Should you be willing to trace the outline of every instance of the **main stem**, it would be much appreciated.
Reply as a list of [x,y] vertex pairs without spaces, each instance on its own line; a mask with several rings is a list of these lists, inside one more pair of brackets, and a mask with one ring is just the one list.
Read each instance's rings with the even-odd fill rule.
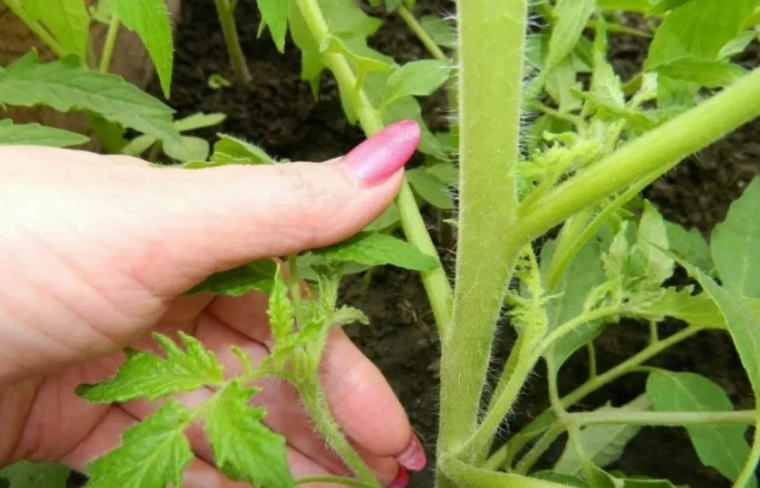
[[5,0],[4,2],[12,13],[21,19],[28,28],[45,43],[50,50],[59,58],[63,57],[67,54],[65,49],[61,45],[40,23],[28,16],[22,4],[15,0]]
[[119,18],[114,14],[109,25],[106,38],[103,47],[99,67],[99,71],[102,73],[109,73],[110,69],[110,65],[121,25]]
[[220,22],[230,61],[233,70],[236,83],[239,87],[246,86],[251,83],[251,75],[247,65],[246,59],[242,49],[234,18],[234,5],[230,4],[229,0],[215,0],[218,17]]
[[[518,160],[523,59],[527,17],[526,0],[467,0],[458,4],[459,41],[460,189],[460,212],[455,299],[452,325],[447,335],[442,337],[443,349],[441,361],[441,413],[439,443],[439,458],[442,464],[454,454],[465,462],[472,462],[476,452],[462,448],[477,428],[481,397],[489,364],[494,333],[510,276],[525,241],[514,238],[511,230],[515,222],[517,204],[512,169]],[[446,466],[439,466],[438,486],[454,486],[446,477]],[[498,62],[493,61],[494,52],[500,53]]]
[[[342,92],[346,94],[358,117],[360,124],[367,136],[371,136],[383,129],[384,125],[381,117],[363,90],[356,86],[357,78],[344,55],[325,53],[323,57],[325,63],[333,73]],[[396,199],[402,226],[408,241],[426,254],[434,257],[440,261],[437,251],[428,232],[411,189],[405,180]],[[451,321],[451,305],[453,301],[453,292],[444,268],[440,265],[436,270],[429,272],[421,272],[421,278],[429,299],[440,336],[444,335]],[[296,0],[298,6],[312,35],[318,44],[329,35],[329,28],[317,0]]]

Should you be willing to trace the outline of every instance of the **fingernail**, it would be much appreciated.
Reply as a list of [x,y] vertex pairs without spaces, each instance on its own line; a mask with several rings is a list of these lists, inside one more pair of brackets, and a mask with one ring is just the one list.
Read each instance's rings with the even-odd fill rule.
[[403,467],[399,466],[399,469],[395,479],[391,484],[389,488],[405,488],[409,485],[410,481],[410,477],[408,472]]
[[423,448],[418,438],[414,433],[412,436],[404,452],[396,458],[399,464],[411,471],[421,471],[427,465],[427,459]]
[[413,120],[405,120],[389,126],[358,146],[345,156],[344,161],[351,169],[358,179],[367,184],[376,184],[386,180],[404,166],[414,153],[420,141],[421,133],[419,125]]

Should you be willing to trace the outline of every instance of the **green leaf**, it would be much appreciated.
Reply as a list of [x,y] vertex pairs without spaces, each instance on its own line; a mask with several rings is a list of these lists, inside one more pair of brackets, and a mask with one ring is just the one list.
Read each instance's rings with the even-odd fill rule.
[[755,178],[745,190],[742,196],[731,204],[726,220],[714,229],[711,240],[711,252],[720,278],[724,286],[730,291],[745,296],[760,298],[760,222],[758,218],[760,211],[760,178]]
[[199,112],[186,117],[185,117],[174,122],[175,128],[180,132],[186,132],[214,126],[223,123],[227,116],[223,113],[207,113]]
[[4,479],[10,482],[10,488],[66,488],[68,480],[71,470],[61,464],[53,463],[41,463],[23,460],[0,469],[0,481]]
[[550,70],[546,75],[546,90],[559,107],[560,112],[566,113],[582,107],[582,101],[575,94],[576,91],[581,91],[582,86],[577,80],[577,73],[571,56],[565,58],[563,61]]
[[555,21],[549,43],[548,53],[546,61],[546,67],[551,68],[559,64],[574,48],[582,34],[596,6],[596,0],[559,0],[554,9],[554,17]]
[[413,119],[419,123],[422,131],[421,140],[418,149],[421,153],[430,155],[441,160],[445,160],[449,158],[447,150],[429,129],[422,116],[421,108],[416,98],[412,97],[406,97],[398,100],[385,108],[383,116],[383,121],[387,125],[406,119]]
[[[718,306],[723,316],[744,368],[748,375],[755,397],[760,397],[760,329],[758,326],[758,316],[749,311],[736,296],[736,292],[732,292],[728,289],[718,286],[712,279],[697,268],[685,262],[680,262],[693,278],[697,279],[705,292],[711,296]],[[760,452],[757,448],[757,444],[760,440],[756,435],[754,445],[746,466],[751,466],[753,471],[757,465]],[[760,423],[760,408],[758,414],[758,423]]]
[[129,358],[119,369],[115,377],[94,385],[80,385],[77,389],[77,394],[93,403],[103,403],[122,402],[142,398],[146,398],[152,401],[167,395],[182,392],[193,391],[205,385],[219,385],[223,380],[223,369],[213,352],[207,351],[197,339],[179,331],[179,337],[185,347],[184,351],[168,337],[157,333],[152,335],[165,352],[165,359],[149,352],[128,351]]
[[425,15],[420,18],[420,22],[423,28],[436,44],[442,47],[452,49],[456,48],[456,32],[449,22],[436,16],[430,15]]
[[598,0],[598,8],[626,10],[634,12],[643,13],[648,12],[651,7],[651,0]]
[[284,341],[293,336],[295,329],[295,309],[289,294],[288,285],[281,275],[278,268],[277,274],[275,275],[274,282],[268,304],[268,314],[273,337],[277,343]]
[[638,252],[642,254],[644,265],[643,278],[659,285],[673,274],[674,260],[662,250],[669,249],[667,232],[664,219],[649,201],[645,201],[643,213],[638,228],[636,247]]
[[[733,411],[733,405],[721,387],[705,377],[692,373],[681,373],[658,371],[649,375],[647,382],[647,393],[651,399],[656,411],[667,412],[712,412]],[[750,449],[745,438],[747,427],[738,425],[705,425],[703,426],[690,426],[686,428],[695,449],[702,463],[706,466],[712,467],[731,481],[735,481],[740,473],[749,454]],[[758,485],[754,479],[745,487],[753,488]]]
[[[622,454],[626,446],[638,433],[642,427],[638,425],[624,425],[593,425],[585,427],[581,432],[580,442],[588,458],[596,465],[603,467],[616,461]],[[553,470],[561,474],[576,475],[582,473],[582,464],[572,444],[568,442],[565,450],[555,465]],[[604,411],[616,410],[620,411],[637,412],[648,411],[651,407],[651,400],[645,395],[641,395],[631,402],[621,407],[615,408],[607,406],[598,409]]]
[[64,130],[50,127],[46,127],[36,123],[28,124],[14,124],[11,119],[0,120],[0,145],[30,145],[56,147],[66,147],[82,145],[87,143],[90,139],[85,136]]
[[85,63],[87,44],[89,37],[89,30],[90,18],[85,3],[81,0],[23,0],[21,3],[31,19],[41,22],[64,50],[66,54],[76,55],[81,63]]
[[166,155],[181,162],[186,162],[196,160],[204,160],[209,157],[210,149],[210,143],[204,139],[198,137],[182,136],[178,142],[166,142],[163,146],[163,150]]
[[88,464],[86,470],[89,476],[88,488],[164,488],[168,485],[181,486],[184,471],[195,458],[184,433],[193,419],[193,412],[183,407],[175,400],[169,400],[160,410],[124,433],[122,445],[108,454]]
[[620,110],[625,108],[625,98],[621,81],[607,60],[607,54],[608,48],[606,23],[601,15],[597,21],[596,34],[593,52],[593,70],[592,83],[590,94],[596,105],[606,107],[615,110]]
[[745,24],[756,6],[756,0],[733,0],[728,9],[724,0],[693,0],[671,11],[657,30],[650,47],[645,66],[646,70],[652,70],[660,66],[685,58],[710,61],[716,60],[721,50],[726,44],[744,31]]
[[164,0],[110,0],[112,11],[127,28],[137,33],[144,44],[156,68],[162,89],[166,98],[170,97],[171,86],[174,58],[171,18]]
[[665,220],[665,226],[667,230],[667,238],[670,251],[706,272],[712,272],[714,265],[709,246],[707,242],[698,229],[687,229],[676,223]]
[[695,0],[656,0],[655,4],[652,7],[649,12],[652,15],[662,14],[675,9],[690,2]]
[[452,196],[447,184],[442,181],[433,174],[426,168],[422,167],[406,171],[406,177],[413,190],[424,200],[437,208],[450,210],[455,207]]
[[444,84],[449,77],[451,67],[448,61],[428,60],[409,62],[393,72],[388,80],[383,107],[387,106],[399,99],[409,96],[429,96]]
[[272,164],[276,161],[263,150],[263,149],[253,144],[232,136],[224,134],[216,134],[221,139],[214,146],[214,153],[211,160],[222,162],[221,161],[231,162],[233,160],[238,162],[238,164]]
[[336,310],[333,320],[334,324],[339,326],[348,325],[355,323],[358,323],[364,325],[369,325],[369,319],[363,311],[352,307],[344,306]]
[[621,473],[615,472],[614,474],[606,472],[600,468],[592,464],[590,467],[590,475],[586,477],[594,488],[684,488],[678,487],[668,480],[652,479],[641,477],[636,477],[630,478]]
[[264,21],[268,27],[277,48],[280,52],[284,52],[285,48],[285,39],[287,34],[288,16],[291,0],[257,0],[258,7]]
[[180,137],[172,123],[172,109],[119,77],[83,70],[69,59],[45,64],[39,64],[36,52],[30,52],[0,73],[0,104],[28,106],[47,105],[59,111],[66,112],[73,109],[83,109],[95,112],[112,121],[164,140],[175,140]]
[[398,207],[393,203],[374,221],[363,230],[366,232],[377,232],[389,230],[399,222],[400,218]]
[[363,232],[339,244],[313,251],[315,254],[339,261],[351,261],[371,266],[391,265],[412,270],[423,271],[431,271],[437,268],[439,264],[437,259],[422,253],[418,248],[411,244],[388,235]]
[[738,65],[725,61],[702,60],[693,58],[682,58],[658,66],[653,70],[662,75],[677,80],[693,82],[707,88],[718,88],[727,86],[737,81],[746,74],[745,69]]
[[680,290],[673,288],[667,288],[655,301],[648,303],[644,310],[638,312],[649,318],[659,321],[666,317],[672,317],[683,321],[695,326],[714,328],[725,328],[725,321],[713,299],[708,295],[704,293],[693,295],[693,287],[686,287]]
[[380,58],[362,49],[364,45],[360,43],[352,42],[347,41],[335,36],[330,35],[325,38],[320,46],[320,53],[324,53],[341,54],[345,56],[352,62],[359,73],[373,72],[376,71],[382,72],[392,70],[393,64],[387,59]]
[[[567,321],[581,315],[584,311],[588,295],[597,286],[605,282],[605,275],[601,262],[601,250],[596,240],[590,240],[578,253],[554,289],[548,291],[547,295],[551,297],[546,306],[551,331]],[[602,331],[602,322],[594,321],[585,324],[554,343],[546,354],[549,364],[558,370],[567,359],[578,349],[595,338]],[[546,272],[553,256],[556,245],[556,241],[549,241],[544,246],[541,253],[541,263],[542,271]]]
[[99,0],[96,7],[90,7],[90,14],[92,19],[105,25],[109,25],[112,19],[112,9],[109,0]]
[[718,59],[724,60],[743,53],[756,37],[756,33],[753,31],[745,31],[722,47],[720,52],[718,54]]
[[223,295],[235,297],[242,296],[252,291],[271,292],[277,267],[271,260],[265,259],[225,271],[213,274],[201,283],[190,290],[185,294],[193,294],[205,292],[217,295]]
[[295,486],[289,472],[286,457],[285,439],[268,429],[261,421],[265,414],[264,410],[248,405],[256,389],[242,387],[238,381],[234,381],[220,392],[216,394],[203,411],[203,421],[205,430],[212,448],[216,465],[233,481],[243,481],[262,488],[289,488]]
[[592,488],[589,484],[581,478],[574,476],[558,473],[554,471],[541,471],[530,475],[534,478],[553,482],[561,484],[565,486],[577,488]]

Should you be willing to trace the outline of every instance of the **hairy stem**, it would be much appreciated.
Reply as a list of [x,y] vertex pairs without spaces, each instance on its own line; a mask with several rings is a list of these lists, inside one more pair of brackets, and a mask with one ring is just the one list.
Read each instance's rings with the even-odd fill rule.
[[655,178],[664,173],[683,159],[760,115],[760,68],[751,73],[710,99],[641,137],[625,145],[586,171],[566,181],[543,199],[529,217],[521,220],[518,232],[527,240],[537,237],[580,210],[645,178]]
[[413,32],[428,51],[433,58],[443,61],[449,61],[448,57],[431,37],[418,21],[410,10],[406,6],[402,5],[397,8],[397,13],[401,19],[405,22],[409,29]]
[[[323,57],[325,63],[332,72],[355,111],[365,133],[370,136],[382,130],[383,126],[382,118],[362,89],[356,87],[357,78],[345,56],[341,54],[325,53]],[[405,180],[396,200],[402,226],[408,241],[426,254],[434,257],[440,261],[437,250],[428,232],[411,189]],[[427,293],[440,335],[444,335],[451,321],[451,305],[453,301],[453,292],[444,268],[440,265],[435,271],[420,273]],[[329,28],[317,0],[295,0],[312,35],[318,43],[329,35]]]
[[373,488],[376,486],[359,481],[353,479],[335,476],[311,476],[295,479],[294,482],[295,485],[322,484],[338,484],[358,488]]
[[[481,397],[490,358],[494,332],[509,278],[525,241],[514,240],[510,231],[515,222],[517,205],[512,169],[518,159],[523,62],[527,17],[526,0],[469,0],[458,4],[459,39],[460,197],[459,240],[457,259],[457,277],[452,326],[442,339],[443,351],[441,362],[441,409],[439,454],[456,453],[464,460],[471,461],[478,449],[466,449],[465,445],[476,430]],[[501,63],[485,63],[495,51],[500,52]],[[524,373],[519,364],[515,377]]]
[[218,17],[220,22],[231,65],[233,69],[236,84],[241,87],[250,84],[251,80],[251,75],[247,65],[246,59],[242,49],[234,18],[234,13],[236,2],[232,4],[227,0],[215,0]]
[[100,60],[99,69],[100,73],[109,73],[111,61],[120,29],[121,23],[116,15],[112,15],[107,34],[103,47]]
[[568,421],[575,422],[580,425],[597,424],[622,424],[656,426],[716,425],[721,424],[754,425],[756,421],[756,414],[755,410],[735,411],[703,412],[652,412],[648,411],[636,412],[621,410],[600,410],[592,412],[584,412],[568,414]]
[[[668,337],[648,346],[618,365],[588,381],[567,395],[562,398],[562,404],[566,409],[580,401],[590,394],[620,377],[636,370],[641,364],[678,343],[696,334],[705,328],[690,326]],[[532,439],[541,434],[555,422],[556,418],[551,410],[547,409],[515,435],[504,445],[493,454],[483,466],[495,470],[502,466],[511,464],[512,460]]]

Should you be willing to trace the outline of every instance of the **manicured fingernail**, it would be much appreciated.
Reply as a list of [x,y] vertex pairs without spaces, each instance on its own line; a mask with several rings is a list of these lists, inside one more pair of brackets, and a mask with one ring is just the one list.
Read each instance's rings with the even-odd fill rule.
[[413,434],[404,452],[396,458],[399,464],[411,471],[421,471],[427,465],[427,460],[425,452],[419,440],[415,434]]
[[395,479],[391,484],[389,488],[405,488],[409,485],[410,481],[410,477],[408,472],[403,467],[399,466],[399,469]]
[[419,125],[414,120],[405,120],[389,126],[385,129],[364,142],[358,146],[345,156],[344,161],[351,169],[358,179],[367,184],[375,184],[383,182],[405,165],[414,153],[420,141],[421,133]]

